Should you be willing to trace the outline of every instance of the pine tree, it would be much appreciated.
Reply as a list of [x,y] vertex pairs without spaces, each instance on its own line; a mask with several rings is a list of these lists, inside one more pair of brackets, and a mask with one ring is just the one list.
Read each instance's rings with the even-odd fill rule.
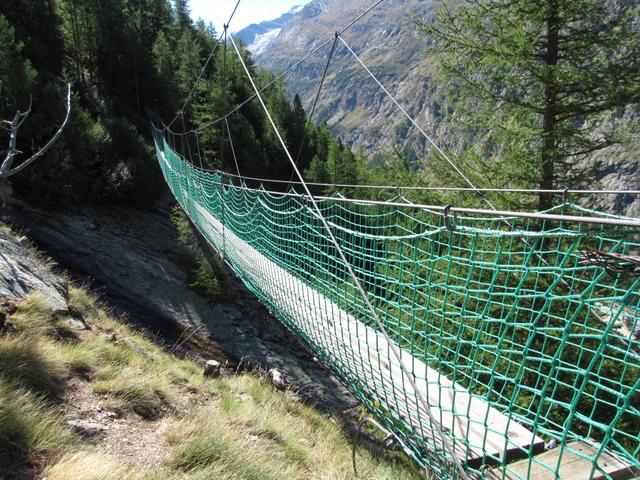
[[28,97],[36,77],[36,73],[29,62],[22,57],[23,44],[15,40],[15,32],[5,17],[0,16],[0,119],[6,119],[13,115],[19,109],[24,111],[28,104]]
[[[432,47],[440,56],[446,80],[445,87],[458,116],[465,120],[477,142],[484,140],[483,145],[476,147],[476,154],[484,168],[496,168],[486,176],[506,171],[505,177],[527,186],[536,181],[542,190],[557,187],[559,181],[574,179],[584,173],[576,169],[576,160],[594,151],[623,140],[617,131],[608,134],[598,128],[601,118],[640,100],[640,39],[638,17],[639,8],[637,0],[604,2],[600,0],[465,0],[461,2],[446,0],[435,22],[422,21],[423,29],[433,42]],[[551,207],[551,195],[540,193],[539,209]]]
[[175,13],[177,21],[178,27],[181,31],[188,30],[192,30],[192,23],[190,17],[190,10],[188,4],[188,0],[175,0]]

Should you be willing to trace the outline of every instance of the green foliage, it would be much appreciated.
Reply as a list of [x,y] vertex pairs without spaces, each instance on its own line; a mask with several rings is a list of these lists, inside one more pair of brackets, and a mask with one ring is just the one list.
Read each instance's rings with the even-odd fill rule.
[[[439,56],[443,68],[441,79],[449,105],[454,111],[454,120],[466,126],[470,144],[461,157],[466,171],[483,186],[539,187],[548,189],[580,181],[593,173],[576,167],[576,161],[588,153],[625,140],[621,129],[599,128],[604,117],[616,114],[622,108],[640,100],[640,33],[637,20],[640,7],[637,2],[603,2],[591,0],[492,0],[488,1],[467,0],[460,2],[446,1],[435,21],[423,20],[422,25],[431,42],[431,50]],[[539,209],[551,207],[551,196],[543,193],[539,199]]]
[[147,202],[155,199],[164,185],[149,145],[149,129],[146,111],[153,110],[164,117],[170,117],[186,95],[204,61],[202,52],[212,48],[214,31],[203,25],[194,25],[189,18],[186,3],[173,6],[169,0],[61,0],[57,2],[13,0],[0,4],[0,80],[3,85],[0,95],[0,115],[9,119],[18,108],[24,109],[28,103],[29,94],[33,94],[33,112],[20,130],[19,147],[27,155],[46,141],[64,113],[62,82],[71,82],[74,94],[71,119],[63,135],[42,161],[15,178],[16,190],[38,201],[50,203],[82,199],[97,202],[130,201]]
[[37,75],[30,62],[23,57],[22,53],[24,45],[15,39],[15,31],[6,18],[0,15],[0,114],[4,120],[12,117],[16,110],[26,110],[28,103],[28,97]]
[[171,214],[172,221],[178,233],[178,239],[181,244],[188,249],[194,261],[194,265],[189,265],[189,286],[216,303],[224,300],[224,275],[216,263],[208,259],[198,239],[198,233],[194,228],[188,218],[179,205],[175,205],[172,209]]

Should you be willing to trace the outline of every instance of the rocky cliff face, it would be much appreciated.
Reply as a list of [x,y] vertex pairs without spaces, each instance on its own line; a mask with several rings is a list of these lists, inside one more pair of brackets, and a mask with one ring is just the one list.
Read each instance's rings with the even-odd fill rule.
[[[432,79],[438,68],[434,59],[425,54],[426,40],[416,25],[415,18],[432,16],[440,5],[438,0],[389,0],[380,5],[342,36],[385,86],[440,146],[454,148],[463,139],[454,127],[442,121],[443,104],[438,87]],[[322,93],[316,115],[316,121],[327,121],[333,132],[353,147],[360,147],[372,157],[380,151],[395,146],[416,162],[417,167],[429,170],[423,160],[428,146],[425,141],[405,119],[342,44],[338,43]],[[283,71],[372,5],[370,0],[341,1],[337,0],[313,0],[283,26],[276,36],[255,56],[257,63],[275,71]],[[598,152],[585,162],[595,169],[592,180],[585,188],[622,189],[640,189],[640,138],[634,145],[612,147]],[[327,46],[287,76],[291,95],[299,94],[308,110],[315,96],[331,45]],[[638,196],[621,195],[586,199],[590,206],[632,215],[640,215],[640,200]],[[639,122],[638,108],[630,108],[621,114],[627,121]]]
[[302,10],[303,6],[295,6],[287,12],[275,20],[271,20],[249,25],[235,34],[235,36],[243,41],[252,54],[258,55],[264,51],[272,40],[277,37],[281,30],[292,21],[295,15]]

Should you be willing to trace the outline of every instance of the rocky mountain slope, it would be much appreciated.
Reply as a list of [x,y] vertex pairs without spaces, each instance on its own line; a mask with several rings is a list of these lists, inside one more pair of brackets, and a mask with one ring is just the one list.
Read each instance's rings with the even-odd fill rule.
[[[439,94],[439,88],[433,80],[438,65],[424,52],[427,40],[417,27],[415,18],[429,18],[439,6],[439,0],[387,0],[344,34],[344,38],[386,87],[440,146],[454,148],[460,141],[461,134],[442,120],[443,101]],[[342,44],[338,43],[323,89],[316,115],[316,121],[327,121],[332,131],[353,147],[360,147],[374,159],[377,152],[395,147],[402,151],[417,167],[428,171],[428,166],[424,160],[428,145],[345,48]],[[369,7],[371,0],[355,0],[347,3],[336,0],[313,0],[289,19],[277,34],[255,54],[256,62],[274,71],[283,71]],[[640,138],[633,147],[612,147],[599,152],[586,161],[595,168],[592,184],[581,187],[615,189],[640,189]],[[331,46],[327,46],[288,75],[290,95],[299,94],[308,110],[315,95]],[[634,215],[640,214],[640,198],[628,196],[586,199],[589,205]],[[639,122],[638,108],[629,108],[623,115],[633,122]]]
[[[175,229],[169,218],[169,201],[165,199],[148,210],[123,207],[104,209],[88,207],[71,209],[61,212],[37,209],[14,199],[2,213],[4,220],[29,236],[23,240],[28,245],[33,243],[67,271],[77,283],[92,285],[111,304],[117,314],[126,316],[130,322],[162,335],[169,342],[180,342],[186,335],[192,340],[204,339],[209,351],[217,352],[234,363],[267,369],[276,368],[312,401],[342,409],[355,405],[355,401],[332,375],[320,365],[286,328],[230,273],[227,277],[225,302],[213,303],[189,288],[190,255],[178,241]],[[55,291],[62,291],[60,286],[33,266],[27,248],[19,248],[0,232],[0,293],[22,298],[36,290],[57,301],[54,306],[62,303]]]
[[277,37],[282,28],[289,24],[295,15],[302,10],[303,6],[299,5],[293,7],[287,12],[276,19],[261,22],[257,24],[252,24],[237,32],[235,36],[243,41],[251,53],[255,55],[262,53],[272,40]]
[[[423,123],[430,126],[437,117],[430,78],[434,72],[422,54],[425,40],[419,32],[414,20],[415,16],[428,15],[436,5],[432,1],[388,0],[342,35],[357,54],[362,53],[362,59],[407,109]],[[362,146],[367,154],[394,143],[420,148],[420,143],[410,134],[407,123],[342,44],[338,44],[324,86],[316,118],[320,121],[327,121],[334,131],[349,144]],[[320,38],[322,42],[372,4],[369,0],[357,0],[346,3],[335,0],[313,0],[288,22],[274,39],[255,57],[257,62],[275,71],[283,70],[316,46]],[[310,105],[314,96],[331,47],[328,45],[288,76],[290,91],[301,95],[305,105]]]

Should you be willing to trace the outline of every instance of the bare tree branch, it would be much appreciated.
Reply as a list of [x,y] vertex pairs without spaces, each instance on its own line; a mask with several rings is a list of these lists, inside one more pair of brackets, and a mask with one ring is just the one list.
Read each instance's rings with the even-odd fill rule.
[[44,154],[57,140],[62,133],[69,119],[71,110],[71,85],[68,83],[67,89],[66,114],[60,126],[56,132],[46,144],[37,152],[18,166],[12,168],[15,157],[21,152],[16,148],[18,131],[19,128],[31,112],[32,102],[31,98],[27,111],[23,112],[18,111],[11,123],[11,129],[9,147],[7,154],[0,167],[0,179],[5,179],[20,172]]

